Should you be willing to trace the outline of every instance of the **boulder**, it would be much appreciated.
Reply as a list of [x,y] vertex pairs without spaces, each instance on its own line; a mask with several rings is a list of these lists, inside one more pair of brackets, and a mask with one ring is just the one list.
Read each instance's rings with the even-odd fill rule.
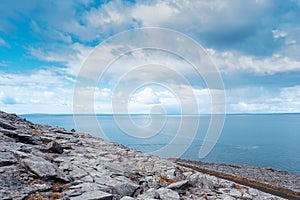
[[61,145],[55,141],[51,141],[51,142],[47,144],[48,151],[51,153],[56,153],[61,154],[63,153],[63,149]]
[[25,167],[26,168],[39,177],[45,180],[50,179],[57,179],[64,182],[69,182],[70,180],[58,167],[49,161],[44,159],[40,157],[32,156],[26,158],[21,160],[21,161]]

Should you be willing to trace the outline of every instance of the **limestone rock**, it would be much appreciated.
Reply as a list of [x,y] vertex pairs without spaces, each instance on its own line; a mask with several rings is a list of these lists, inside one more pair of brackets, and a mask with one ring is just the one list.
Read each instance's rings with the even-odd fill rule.
[[8,123],[1,119],[0,120],[0,127],[4,129],[11,130],[16,130],[17,128],[15,126],[11,125]]
[[47,147],[49,152],[54,153],[62,154],[63,153],[63,149],[61,145],[55,141],[50,141],[52,142],[48,143]]
[[120,183],[118,184],[114,187],[118,194],[120,194],[122,196],[132,196],[134,193],[139,187],[139,185],[129,182],[124,182],[126,183]]
[[25,166],[26,167],[32,172],[34,173],[41,178],[48,178],[55,177],[56,175],[56,170],[54,165],[50,162],[42,158],[36,157],[30,157],[32,158],[27,158],[22,160]]
[[145,199],[149,200],[153,199],[157,199],[156,196],[157,196],[156,191],[154,188],[152,188],[146,191],[142,194],[138,195],[137,198],[139,200],[147,200]]
[[120,199],[121,200],[134,200],[135,198],[127,196],[125,196]]
[[12,165],[16,163],[17,161],[11,152],[6,152],[0,151],[0,167]]
[[86,192],[78,196],[74,197],[70,197],[70,200],[112,200],[113,198],[112,194],[107,193],[100,191],[88,191],[90,192]]
[[156,193],[156,198],[158,198],[162,200],[171,200],[169,199],[175,200],[179,200],[180,198],[180,197],[178,193],[172,190],[164,188],[161,188],[157,190]]
[[186,185],[187,187],[188,182],[189,181],[186,180],[177,182],[171,184],[166,187],[168,189],[174,189],[172,190],[177,189],[181,189],[185,187]]
[[31,134],[22,133],[18,132],[10,131],[2,131],[2,132],[4,135],[9,137],[15,139],[16,142],[18,142],[26,144],[31,144],[36,145],[41,144],[41,142],[39,138],[39,137],[31,135]]
[[68,182],[69,180],[70,179],[66,177],[62,171],[49,161],[39,157],[32,156],[27,158],[21,160],[21,161],[27,169],[34,173],[35,174],[40,178],[45,179],[58,179],[62,181]]

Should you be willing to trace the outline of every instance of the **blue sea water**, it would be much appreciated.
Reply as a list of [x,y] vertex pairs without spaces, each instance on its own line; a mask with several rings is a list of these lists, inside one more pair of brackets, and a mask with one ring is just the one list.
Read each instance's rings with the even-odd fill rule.
[[[251,114],[247,115],[226,115],[224,127],[220,137],[212,151],[204,158],[200,161],[220,163],[237,164],[249,165],[261,167],[268,167],[300,174],[300,114]],[[189,148],[181,157],[190,159],[199,160],[199,152],[210,121],[210,116],[183,116],[170,115],[166,117],[166,121],[160,132],[148,138],[141,138],[133,137],[127,134],[116,124],[112,115],[98,115],[96,116],[101,128],[108,139],[139,150],[145,152],[152,152],[166,146],[175,136],[183,117],[187,119],[191,124],[200,119],[200,124],[197,130],[197,134]],[[31,115],[22,115],[27,119],[35,123],[52,125],[65,128],[69,130],[76,127],[73,119],[73,115],[53,115],[33,114]],[[99,131],[95,126],[91,120],[93,116],[87,115],[78,115],[77,117],[81,125],[78,131],[88,133],[97,137],[100,136]],[[147,124],[152,122],[150,116],[146,115],[134,115],[129,118],[126,116],[120,116],[123,125],[131,120],[147,132],[151,132],[153,126],[147,127]],[[151,118],[163,121],[163,116],[155,115]],[[189,142],[190,138],[182,138],[181,143]],[[189,128],[186,128],[185,132],[189,133]],[[130,128],[126,131],[130,132]],[[159,156],[165,157],[163,154]]]

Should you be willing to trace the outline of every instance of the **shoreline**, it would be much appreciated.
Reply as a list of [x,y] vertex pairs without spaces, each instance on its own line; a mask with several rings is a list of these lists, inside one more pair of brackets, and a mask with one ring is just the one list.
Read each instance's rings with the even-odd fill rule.
[[190,168],[200,172],[212,175],[221,178],[228,180],[251,187],[255,188],[259,190],[285,198],[292,199],[300,199],[300,175],[284,171],[274,169],[270,168],[263,168],[252,166],[232,164],[216,163],[203,162],[194,160],[182,159],[174,159],[174,162],[182,166]]
[[[267,116],[260,119],[258,114],[257,116],[245,116],[245,118],[241,116],[233,116],[229,117],[218,141],[212,152],[204,159],[199,159],[207,162],[211,162],[233,164],[241,164],[260,167],[269,167],[293,173],[300,174],[300,169],[297,165],[300,161],[294,152],[298,152],[300,149],[296,141],[299,139],[297,123],[300,119],[300,115],[293,117],[293,115],[285,116],[280,115],[275,117]],[[76,131],[88,133],[94,136],[99,137],[103,136],[111,141],[118,142],[135,149],[148,153],[156,150],[168,144],[172,139],[177,130],[178,125],[172,127],[172,123],[180,124],[180,117],[170,118],[165,127],[163,132],[145,140],[128,136],[124,132],[119,130],[118,126],[113,117],[109,116],[99,117],[101,116],[95,116],[100,125],[90,121],[95,119],[88,117],[78,117],[79,124],[74,122],[73,116],[66,116],[48,115],[46,116],[24,116],[28,119],[36,123],[62,127],[70,130],[75,127]],[[188,150],[180,158],[199,160],[198,154],[205,132],[209,123],[209,119],[200,118],[195,120],[202,120],[202,128],[198,130],[194,139]],[[142,124],[147,122],[150,118],[138,117],[132,120]],[[292,124],[289,129],[282,129],[277,126],[288,127]],[[103,132],[99,134],[98,125],[100,126]],[[244,126],[234,126],[238,122]],[[172,155],[167,156],[161,155],[165,158],[172,157]],[[130,117],[123,120],[130,122]],[[275,141],[269,143],[269,138]],[[290,135],[284,138],[283,135]],[[188,127],[185,131],[189,131]],[[263,134],[259,134],[260,130]]]
[[283,199],[275,195],[264,192],[240,183],[231,181],[202,172],[189,166],[182,166],[173,161],[146,154],[119,144],[111,142],[85,134],[68,131],[62,128],[56,128],[45,125],[34,124],[13,114],[0,112],[0,143],[3,148],[0,154],[0,199],[25,199],[29,200],[36,199],[69,199],[73,200],[82,199],[92,200],[97,199],[121,200],[130,199],[205,199]]

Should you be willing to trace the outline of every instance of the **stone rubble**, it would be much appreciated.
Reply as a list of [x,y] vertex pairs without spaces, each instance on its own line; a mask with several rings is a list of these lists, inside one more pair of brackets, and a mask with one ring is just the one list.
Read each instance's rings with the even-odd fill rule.
[[196,199],[202,200],[227,199],[282,199],[282,198],[245,186],[235,187],[236,183],[199,172],[178,165],[172,161],[143,153],[139,151],[131,149],[119,144],[110,142],[84,134],[53,127],[34,124],[13,114],[0,112],[0,199],[21,199],[29,200],[40,199],[89,200],[101,200],[160,199],[164,200],[175,199],[181,200]]
[[275,191],[282,192],[280,193],[288,194],[292,197],[300,199],[300,175],[283,171],[277,170],[270,168],[260,168],[252,166],[237,165],[229,164],[225,164],[207,163],[199,161],[182,159],[177,159],[176,163],[190,166],[192,168],[196,167],[200,169],[200,171],[217,175],[220,174],[219,177],[234,177],[235,179],[246,180],[249,184],[262,186],[266,188],[271,188]]

